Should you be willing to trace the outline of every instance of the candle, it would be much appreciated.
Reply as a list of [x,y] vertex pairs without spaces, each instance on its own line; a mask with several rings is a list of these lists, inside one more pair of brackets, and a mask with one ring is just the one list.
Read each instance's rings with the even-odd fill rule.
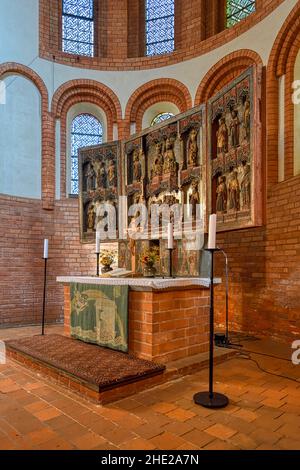
[[210,217],[209,222],[209,228],[208,245],[208,249],[216,249],[216,228],[217,218],[216,214],[212,214]]
[[168,249],[173,249],[174,247],[174,238],[173,223],[171,222],[169,223],[168,224]]
[[100,252],[100,233],[98,232],[96,232],[96,254],[99,254]]
[[44,253],[43,257],[44,259],[48,259],[48,251],[49,243],[48,239],[44,239]]

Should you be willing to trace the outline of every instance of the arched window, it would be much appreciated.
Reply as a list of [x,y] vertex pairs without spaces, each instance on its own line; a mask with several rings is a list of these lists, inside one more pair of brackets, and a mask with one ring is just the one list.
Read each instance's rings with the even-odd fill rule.
[[89,56],[94,56],[94,0],[62,0],[62,50],[65,52],[78,55]]
[[166,112],[162,113],[160,113],[152,120],[151,125],[152,126],[153,126],[162,122],[173,117],[174,115],[174,114]]
[[99,120],[90,114],[80,114],[74,118],[72,122],[71,135],[71,194],[78,194],[78,149],[85,147],[102,143],[103,133],[103,129],[102,125]]
[[174,0],[145,0],[146,34],[146,55],[149,56],[160,54],[171,53],[174,49]]
[[252,13],[255,12],[256,6],[256,0],[227,0],[227,27],[233,26],[240,21],[245,18]]

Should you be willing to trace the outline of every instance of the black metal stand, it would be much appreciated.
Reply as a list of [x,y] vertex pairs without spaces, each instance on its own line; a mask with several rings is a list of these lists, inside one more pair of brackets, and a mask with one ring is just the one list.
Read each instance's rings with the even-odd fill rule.
[[100,272],[99,263],[100,257],[100,253],[96,253],[96,260],[97,258],[96,264],[97,262],[96,267],[96,276],[98,276],[99,278]]
[[168,248],[169,254],[169,277],[171,278],[175,277],[173,275],[173,253],[174,249],[172,248]]
[[211,259],[210,282],[210,337],[209,341],[210,345],[209,352],[209,391],[205,392],[200,392],[194,395],[194,403],[207,408],[222,408],[227,406],[229,402],[228,398],[224,395],[213,391],[213,373],[214,339],[214,253],[220,249],[215,249],[207,249],[205,250],[211,253]]
[[40,334],[44,335],[45,325],[45,319],[46,301],[46,292],[47,274],[47,258],[43,258],[44,260],[44,285],[43,298],[43,302],[42,321],[42,333]]

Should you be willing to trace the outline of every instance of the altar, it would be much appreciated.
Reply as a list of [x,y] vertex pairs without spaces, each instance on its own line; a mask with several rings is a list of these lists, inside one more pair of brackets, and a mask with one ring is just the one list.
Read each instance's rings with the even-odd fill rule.
[[[208,332],[209,326],[209,288],[210,282],[208,278],[188,278],[184,277],[172,278],[115,278],[66,276],[57,278],[57,282],[64,284],[64,321],[65,335],[71,336],[71,286],[75,284],[85,286],[128,286],[128,348],[127,352],[139,358],[166,364],[181,359],[207,352],[209,344]],[[216,283],[221,282],[217,278]]]

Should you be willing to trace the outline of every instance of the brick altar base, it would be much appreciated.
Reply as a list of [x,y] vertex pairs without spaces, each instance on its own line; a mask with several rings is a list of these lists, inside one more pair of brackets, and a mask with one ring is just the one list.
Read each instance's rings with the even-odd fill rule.
[[[129,353],[143,359],[165,364],[181,359],[187,358],[208,351],[209,343],[209,289],[202,287],[191,287],[183,289],[153,290],[148,292],[132,290],[129,291]],[[70,285],[64,285],[64,315],[65,335],[70,337]]]

